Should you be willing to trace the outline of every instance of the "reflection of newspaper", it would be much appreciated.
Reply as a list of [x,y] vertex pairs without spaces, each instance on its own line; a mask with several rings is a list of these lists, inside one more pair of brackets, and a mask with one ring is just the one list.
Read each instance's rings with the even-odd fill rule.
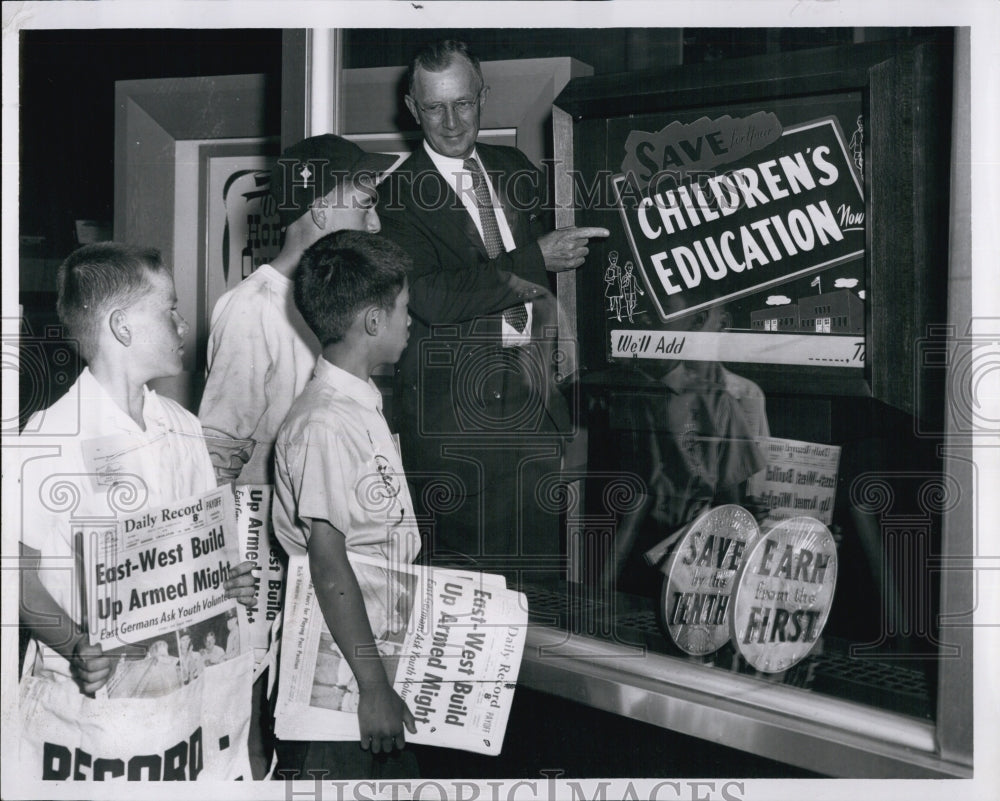
[[236,539],[232,490],[224,487],[121,519],[115,527],[91,532],[82,543],[87,592],[85,600],[90,642],[101,645],[104,652],[116,658],[115,670],[106,688],[110,697],[160,697],[190,683],[206,669],[241,654],[250,648],[242,607],[225,597],[223,582],[240,559]]
[[748,492],[769,509],[766,524],[772,524],[780,520],[801,516],[814,517],[827,525],[831,523],[836,489],[840,450],[838,446],[775,438],[762,438],[757,442],[767,462],[767,468],[752,477],[748,483]]
[[241,560],[253,561],[259,574],[259,591],[255,604],[246,608],[249,630],[249,638],[258,661],[262,659],[272,644],[272,637],[279,633],[284,576],[284,569],[281,551],[272,534],[271,511],[273,489],[272,485],[236,485],[235,490],[236,522]]
[[[380,656],[395,689],[417,720],[417,733],[406,740],[490,754],[500,753],[522,655],[527,623],[527,603],[523,595],[507,589],[502,577],[464,571],[436,570],[412,564],[391,570],[375,560],[350,554],[361,587]],[[350,740],[359,738],[357,715],[358,689],[352,673],[326,626],[310,580],[307,556],[296,556],[289,561],[275,732],[282,739],[321,740]]]

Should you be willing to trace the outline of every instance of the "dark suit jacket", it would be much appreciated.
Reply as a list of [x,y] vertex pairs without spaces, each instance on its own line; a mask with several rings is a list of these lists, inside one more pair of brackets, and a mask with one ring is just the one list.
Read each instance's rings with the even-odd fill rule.
[[[501,201],[517,248],[490,260],[471,216],[421,146],[379,188],[379,210],[383,234],[403,247],[413,259],[410,286],[411,337],[398,367],[394,405],[408,473],[455,468],[456,462],[443,457],[443,447],[460,443],[494,443],[503,438],[530,441],[529,433],[554,432],[568,425],[568,413],[559,394],[541,392],[529,358],[519,349],[501,348],[501,311],[523,301],[507,284],[511,273],[548,289],[549,279],[536,239],[548,229],[541,215],[541,200],[547,188],[543,176],[525,156],[515,148],[477,144],[477,153]],[[481,451],[481,459],[490,460],[489,451]],[[467,474],[466,485],[476,482]]]

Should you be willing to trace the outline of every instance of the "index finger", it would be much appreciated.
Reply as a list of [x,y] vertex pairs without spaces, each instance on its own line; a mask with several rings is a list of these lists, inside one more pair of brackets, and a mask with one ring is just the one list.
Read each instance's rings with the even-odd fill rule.
[[563,230],[570,236],[576,238],[608,237],[610,233],[608,229],[601,227],[572,227]]

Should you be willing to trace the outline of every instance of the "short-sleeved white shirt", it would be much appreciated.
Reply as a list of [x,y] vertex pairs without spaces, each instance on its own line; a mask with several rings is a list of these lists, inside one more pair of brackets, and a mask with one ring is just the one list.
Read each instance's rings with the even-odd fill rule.
[[[146,508],[155,508],[216,487],[215,475],[197,418],[173,401],[144,387],[144,431],[121,409],[86,367],[68,393],[47,409],[32,416],[18,441],[21,455],[19,469],[20,541],[41,554],[40,581],[61,608],[79,624],[81,617],[80,588],[74,571],[75,545],[74,533],[92,526],[102,526]],[[34,668],[68,674],[68,662],[55,652],[38,642],[40,656]]]
[[398,446],[382,414],[382,396],[373,382],[360,379],[320,357],[311,380],[293,405],[278,434],[275,447],[275,499],[273,520],[276,536],[290,554],[305,554],[312,519],[325,520],[344,534],[349,550],[384,559],[390,564],[411,563],[420,549],[420,540]]

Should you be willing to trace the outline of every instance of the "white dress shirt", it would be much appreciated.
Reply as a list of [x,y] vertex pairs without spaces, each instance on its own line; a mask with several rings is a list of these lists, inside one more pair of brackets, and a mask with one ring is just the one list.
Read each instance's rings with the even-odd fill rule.
[[[459,198],[476,226],[481,238],[484,239],[479,209],[473,187],[472,176],[465,168],[463,159],[447,157],[436,152],[424,141],[425,149],[438,171]],[[532,302],[524,302],[527,313],[527,321],[524,331],[520,332],[514,328],[501,316],[502,346],[507,347],[518,347],[529,343],[532,325]],[[504,248],[508,252],[515,249],[515,245],[512,232],[497,196],[491,180],[486,180]],[[474,150],[470,157],[476,160],[485,177],[488,173]]]

